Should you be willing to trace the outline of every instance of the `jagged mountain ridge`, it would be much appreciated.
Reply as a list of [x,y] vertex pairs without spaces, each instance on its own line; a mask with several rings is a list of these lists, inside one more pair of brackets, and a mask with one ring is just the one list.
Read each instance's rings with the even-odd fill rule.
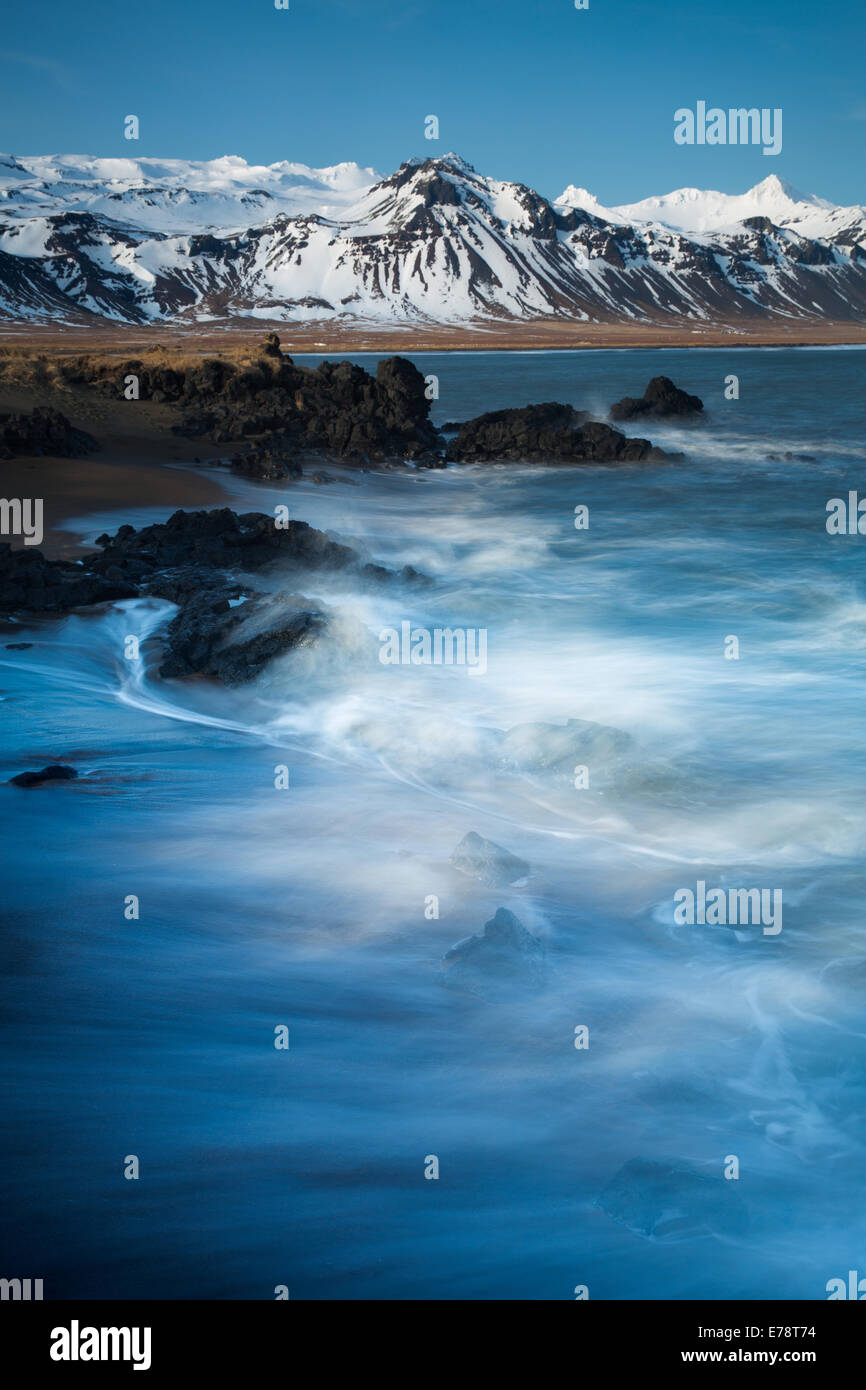
[[524,185],[483,177],[455,154],[436,159],[413,159],[382,180],[353,164],[320,171],[286,163],[255,169],[233,158],[196,166],[180,161],[87,161],[70,157],[21,160],[0,156],[0,317],[17,321],[209,322],[240,318],[306,321],[457,323],[494,318],[560,317],[586,321],[730,323],[773,318],[866,321],[866,212],[804,197],[773,177],[739,198],[689,189],[609,211],[573,186],[553,204]]

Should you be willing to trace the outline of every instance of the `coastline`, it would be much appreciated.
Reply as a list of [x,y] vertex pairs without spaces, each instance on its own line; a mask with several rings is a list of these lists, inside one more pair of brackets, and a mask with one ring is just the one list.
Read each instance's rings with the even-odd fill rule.
[[[155,508],[197,510],[232,506],[236,496],[227,483],[223,465],[245,448],[245,439],[217,444],[203,437],[191,439],[173,431],[178,419],[176,406],[148,399],[131,404],[84,387],[29,380],[0,372],[0,412],[52,407],[64,413],[75,428],[91,432],[100,441],[100,452],[84,457],[21,456],[3,461],[3,491],[5,496],[40,496],[44,501],[44,535],[41,549],[47,559],[76,559],[89,550],[81,546],[89,528],[69,528],[70,519],[92,518],[103,512]],[[56,359],[83,354],[109,362],[148,353],[152,360],[169,360],[174,352],[188,361],[216,355],[235,361],[260,348],[264,325],[257,320],[254,327],[165,331],[164,325],[139,332],[126,326],[82,330],[57,328],[0,330],[0,358],[37,362],[42,353]],[[522,340],[508,346],[500,335],[514,331],[514,325],[460,330],[457,341],[427,343],[415,332],[411,344],[388,337],[354,341],[357,329],[333,343],[338,354],[374,352],[418,355],[427,352],[480,353],[523,353],[582,350],[590,344],[562,342],[549,347],[528,339],[533,326],[526,323]],[[648,341],[655,330],[642,326],[595,325],[594,351],[639,349],[720,348],[721,341],[683,342],[683,331],[666,334],[670,341]],[[831,337],[844,327],[822,325],[822,342],[779,342],[769,333],[766,341],[742,337],[723,339],[728,347],[837,347],[849,345]],[[323,328],[308,325],[280,343],[286,356],[325,351],[323,342],[313,336]],[[24,545],[22,538],[10,536],[13,549]],[[562,336],[575,325],[558,324]],[[862,325],[862,342],[853,346],[866,346],[866,327]]]
[[575,351],[579,350],[866,346],[866,323],[813,321],[779,322],[758,321],[741,325],[673,326],[668,324],[582,323],[571,320],[478,321],[459,325],[335,325],[331,320],[299,324],[255,318],[210,325],[151,324],[142,326],[93,324],[48,325],[0,324],[0,348],[28,348],[55,354],[93,352],[121,356],[160,347],[203,355],[255,346],[267,332],[278,332],[285,354],[327,354],[457,352]]
[[[97,351],[78,353],[53,341],[51,359],[34,343],[0,346],[0,412],[23,413],[46,409],[58,412],[67,425],[99,445],[96,453],[20,453],[3,460],[3,488],[8,497],[38,497],[42,506],[40,547],[46,560],[81,559],[83,542],[92,533],[91,520],[104,511],[118,515],[147,508],[192,511],[230,506],[235,498],[222,476],[235,456],[245,456],[252,439],[275,439],[282,448],[272,420],[247,419],[233,434],[212,427],[189,434],[178,429],[181,416],[177,400],[168,403],[161,385],[175,373],[189,373],[193,381],[204,359],[219,360],[241,382],[252,358],[266,364],[282,357],[278,334],[275,345],[220,336],[218,353],[200,344],[129,344],[124,333],[113,347],[103,341]],[[396,395],[388,398],[398,417],[408,409],[388,448],[422,458],[421,467],[431,466],[419,445],[428,445],[429,402],[420,400],[424,377],[406,360],[397,375]],[[520,447],[506,431],[502,438],[474,440],[462,461],[513,462],[524,457],[529,464],[566,463],[572,458],[536,457],[545,430],[566,429],[565,423],[545,420],[523,423]],[[631,448],[633,461],[648,451],[660,459],[666,456],[639,436],[631,446],[627,436],[599,419],[576,461],[589,462],[598,450],[600,462],[613,462]],[[121,362],[132,360],[143,372],[156,372],[157,388],[142,399],[125,400],[116,381],[110,393],[97,389],[100,371],[115,375]],[[318,450],[314,461],[338,468],[342,451],[338,438]],[[326,385],[324,402],[306,404],[307,411],[359,408],[338,394],[329,403]],[[291,482],[302,474],[268,473],[269,459],[250,480]],[[405,406],[403,368],[416,395],[410,408]],[[311,480],[338,483],[340,478],[318,469]],[[9,535],[13,550],[27,546],[24,536]],[[70,378],[54,369],[65,358],[70,362]],[[420,408],[424,419],[419,434],[411,420]],[[332,381],[307,370],[302,380]],[[378,378],[359,373],[372,389]],[[248,411],[258,387],[243,402]],[[389,376],[379,390],[394,389]],[[92,373],[87,386],[81,383],[87,371]],[[235,411],[241,407],[241,398],[233,398]],[[287,399],[284,409],[295,409]]]

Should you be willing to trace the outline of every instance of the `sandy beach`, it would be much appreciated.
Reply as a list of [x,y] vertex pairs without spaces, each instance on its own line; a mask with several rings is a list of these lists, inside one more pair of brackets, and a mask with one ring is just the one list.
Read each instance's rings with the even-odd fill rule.
[[[197,460],[229,456],[234,450],[181,438],[170,431],[177,417],[169,408],[145,401],[136,403],[134,420],[127,402],[108,400],[91,392],[57,392],[0,384],[0,411],[27,411],[45,405],[62,411],[75,427],[89,431],[100,440],[101,451],[85,458],[20,457],[2,462],[2,494],[7,497],[42,497],[44,505],[44,540],[40,550],[49,558],[70,558],[81,553],[77,533],[60,527],[68,519],[97,513],[104,509],[157,505],[175,508],[218,507],[226,497],[216,475],[198,467]],[[14,547],[24,545],[21,537],[8,537]]]

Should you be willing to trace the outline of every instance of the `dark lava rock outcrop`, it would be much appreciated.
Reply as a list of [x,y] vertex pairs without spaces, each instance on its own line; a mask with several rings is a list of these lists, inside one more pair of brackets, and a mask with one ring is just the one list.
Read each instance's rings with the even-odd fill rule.
[[96,542],[104,548],[101,556],[87,559],[89,569],[108,576],[116,570],[140,579],[159,570],[185,568],[255,571],[277,560],[304,568],[338,570],[360,565],[358,554],[303,521],[291,520],[278,527],[273,516],[258,512],[239,514],[228,508],[205,511],[177,511],[164,523],[156,523],[136,531],[132,526],[122,526],[114,537],[104,534]]
[[138,585],[120,571],[107,575],[93,573],[88,567],[74,562],[49,560],[35,547],[13,548],[7,541],[0,544],[0,612],[26,612],[40,614],[59,614],[77,608],[112,600],[134,597],[139,592]]
[[217,444],[276,434],[294,450],[325,451],[343,457],[376,460],[403,458],[434,465],[440,462],[442,440],[430,421],[424,377],[409,360],[397,356],[380,361],[374,377],[351,362],[324,362],[314,369],[298,366],[280,351],[277,334],[269,334],[256,357],[244,366],[215,357],[184,367],[148,363],[136,358],[117,364],[94,363],[90,358],[71,359],[63,365],[64,375],[69,385],[86,384],[121,398],[128,375],[138,376],[139,398],[177,405],[186,413],[176,430],[190,437],[210,436]]
[[264,481],[275,481],[287,478],[297,478],[303,476],[303,468],[294,456],[292,441],[275,437],[259,447],[253,448],[235,456],[231,461],[231,470],[240,475]]
[[273,657],[316,640],[327,626],[327,613],[317,601],[286,595],[260,595],[239,577],[276,563],[291,577],[348,573],[361,582],[377,585],[398,579],[412,584],[424,579],[408,565],[397,575],[381,566],[363,563],[357,552],[301,521],[291,520],[278,528],[273,517],[260,513],[237,514],[229,509],[175,513],[168,521],[139,529],[123,525],[114,536],[100,536],[101,551],[77,563],[49,560],[33,549],[0,545],[0,611],[56,614],[110,600],[148,595],[167,600],[179,606],[162,637],[165,649],[160,674],[166,676],[204,675],[231,684],[253,679]]
[[703,411],[703,403],[701,399],[678,388],[668,377],[660,376],[650,380],[642,398],[626,397],[612,405],[609,413],[612,420],[627,421],[646,416],[655,417],[683,417]]
[[[253,446],[231,464],[238,473],[268,481],[297,475],[306,455],[328,454],[365,469],[377,463],[403,461],[419,467],[442,468],[446,459],[459,462],[605,463],[655,461],[670,457],[644,439],[632,438],[562,403],[552,402],[490,412],[445,430],[457,430],[446,447],[443,434],[432,425],[425,378],[411,361],[398,355],[379,362],[374,376],[354,363],[325,361],[314,369],[300,366],[280,350],[278,335],[271,333],[247,362],[237,362],[218,357],[192,361],[152,362],[134,358],[118,363],[86,357],[69,358],[62,363],[62,376],[69,386],[86,385],[122,399],[129,375],[137,377],[139,398],[178,406],[183,416],[173,429],[190,438],[207,437],[219,445],[246,442]],[[702,409],[699,399],[679,390],[665,377],[653,379],[641,401],[625,399],[612,408],[611,418],[628,420],[638,415],[679,415]]]
[[[47,560],[35,547],[13,549],[8,543],[0,543],[0,611],[59,613],[105,601],[151,594],[181,603],[200,592],[212,572],[234,570],[251,572],[277,561],[299,570],[333,571],[355,569],[358,574],[375,582],[392,576],[381,566],[362,564],[357,553],[302,521],[289,520],[284,528],[277,528],[273,518],[261,513],[238,514],[227,508],[209,511],[177,512],[166,522],[139,529],[123,525],[114,536],[100,536],[101,553],[88,555],[80,562]],[[408,580],[416,576],[408,567],[403,573]]]
[[184,603],[164,633],[165,655],[159,670],[161,677],[182,677],[200,675],[230,685],[240,684],[255,678],[272,659],[296,648],[309,645],[323,633],[327,625],[327,615],[322,609],[310,605],[310,601],[287,595],[249,599],[234,607],[226,593],[215,592],[204,596],[195,596]]
[[79,458],[99,449],[98,441],[85,431],[75,428],[61,412],[48,407],[38,407],[29,412],[0,413],[0,460],[16,457],[47,457]]
[[593,463],[659,461],[671,457],[646,439],[630,438],[605,423],[590,420],[586,413],[556,402],[486,413],[463,424],[447,449],[448,460],[463,462]]

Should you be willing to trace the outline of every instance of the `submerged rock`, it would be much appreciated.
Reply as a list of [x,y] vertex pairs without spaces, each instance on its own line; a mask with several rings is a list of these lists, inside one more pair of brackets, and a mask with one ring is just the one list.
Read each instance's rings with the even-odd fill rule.
[[38,771],[28,771],[17,775],[10,779],[10,784],[26,788],[35,787],[47,782],[68,781],[78,777],[77,771],[70,766],[62,764],[50,764]]
[[635,753],[635,744],[630,735],[616,728],[581,719],[568,719],[564,725],[541,723],[527,723],[514,726],[503,735],[501,742],[501,761],[504,767],[535,774],[548,773],[572,779],[576,765],[586,765],[592,770],[605,771]]
[[484,927],[482,934],[471,936],[459,942],[443,956],[443,968],[454,973],[457,978],[471,987],[490,981],[503,982],[513,980],[528,984],[539,984],[545,975],[545,953],[541,942],[526,929],[515,915],[507,909],[500,907]]
[[704,404],[701,399],[678,388],[668,377],[660,376],[651,379],[641,399],[626,397],[612,405],[609,413],[612,420],[627,421],[644,416],[659,417],[685,416],[701,412]]
[[288,477],[299,478],[303,473],[302,467],[293,456],[289,445],[286,441],[274,440],[264,446],[247,451],[234,457],[231,461],[231,470],[240,475],[265,481],[281,480]]
[[746,1224],[746,1214],[733,1181],[725,1180],[720,1170],[718,1176],[710,1177],[685,1161],[662,1162],[634,1158],[621,1167],[599,1196],[596,1205],[610,1217],[647,1239],[686,1239],[740,1229]]
[[500,735],[497,755],[500,768],[505,772],[594,793],[628,796],[659,795],[674,796],[683,790],[683,776],[677,768],[663,761],[650,758],[630,734],[617,728],[582,719],[568,719],[565,724],[529,723],[517,725]]
[[38,407],[29,412],[13,412],[0,414],[0,460],[22,456],[37,457],[41,456],[71,458],[80,458],[100,448],[98,441],[85,431],[75,428],[61,412],[47,407]]
[[447,449],[447,459],[460,462],[502,461],[558,463],[659,461],[670,457],[647,440],[628,437],[604,423],[590,420],[587,414],[560,403],[552,402],[486,413],[462,425]]
[[455,868],[491,887],[508,885],[527,876],[531,870],[529,864],[493,842],[485,839],[475,832],[469,832],[451,854],[451,863]]

